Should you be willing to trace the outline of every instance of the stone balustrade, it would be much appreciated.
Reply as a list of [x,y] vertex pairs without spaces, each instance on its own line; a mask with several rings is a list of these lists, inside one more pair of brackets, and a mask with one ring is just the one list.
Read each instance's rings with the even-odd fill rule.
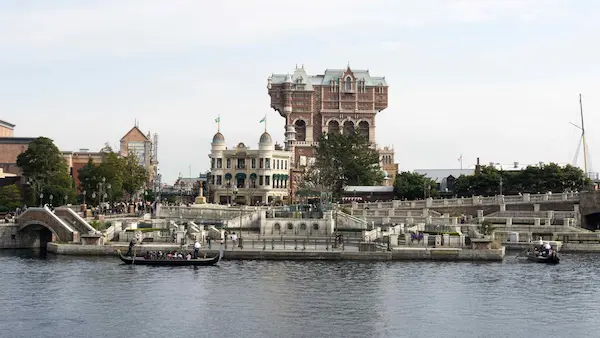
[[521,195],[513,195],[509,196],[499,195],[486,197],[480,196],[475,196],[467,198],[436,199],[430,198],[423,200],[403,201],[397,200],[386,202],[374,202],[362,203],[354,202],[350,205],[352,209],[417,209],[441,207],[473,206],[484,205],[521,204],[556,202],[579,201],[579,192],[565,192],[563,193],[556,193],[534,194],[525,193]]

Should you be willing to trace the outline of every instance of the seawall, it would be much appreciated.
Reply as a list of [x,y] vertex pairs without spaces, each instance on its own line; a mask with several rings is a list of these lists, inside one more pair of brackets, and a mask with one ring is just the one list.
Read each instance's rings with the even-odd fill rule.
[[[502,261],[505,256],[505,247],[499,249],[483,250],[444,248],[395,248],[390,251],[362,252],[358,251],[296,250],[254,250],[248,249],[226,250],[223,257],[224,260],[330,260],[335,261],[348,260],[371,261],[492,261]],[[70,244],[48,243],[47,247],[49,252],[60,255],[95,256],[115,256],[118,249],[125,253],[128,249],[127,244],[107,245],[88,245]],[[137,255],[147,251],[169,251],[180,250],[180,246],[170,245],[145,245],[136,249]],[[201,254],[205,253],[209,256],[216,254],[218,250],[201,250]]]

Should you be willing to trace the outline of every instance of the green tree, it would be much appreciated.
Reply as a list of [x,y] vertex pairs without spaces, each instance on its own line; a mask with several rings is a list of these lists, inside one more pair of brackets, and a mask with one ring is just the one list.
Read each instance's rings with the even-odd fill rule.
[[498,170],[494,167],[482,166],[479,172],[472,175],[464,175],[457,178],[454,188],[455,195],[466,196],[478,195],[487,196],[496,195],[501,193],[505,195],[515,195],[521,193],[542,193],[551,192],[558,193],[566,191],[580,190],[584,190],[590,187],[592,183],[590,179],[585,176],[582,170],[571,165],[561,166],[553,163],[537,166],[529,166],[523,170],[513,171],[508,171]]
[[100,166],[95,164],[91,158],[88,161],[88,163],[78,170],[78,176],[80,183],[79,189],[81,193],[85,192],[85,196],[88,202],[91,202],[91,197],[93,193],[97,188],[100,181]]
[[132,199],[131,198],[144,187],[148,180],[148,173],[146,169],[140,165],[137,156],[132,153],[127,156],[123,158],[124,164],[122,172],[122,186],[124,191],[128,194],[128,198]]
[[102,161],[99,165],[100,169],[98,174],[106,179],[106,184],[110,184],[110,188],[106,191],[109,197],[109,199],[114,201],[123,199],[123,174],[126,162],[123,157],[113,151],[111,147],[107,144],[101,151],[102,157]]
[[396,175],[396,178],[394,184],[394,192],[395,196],[401,199],[407,199],[411,200],[419,198],[434,197],[438,195],[437,183],[424,175],[411,172],[401,172]]
[[379,164],[379,155],[376,150],[372,148],[366,137],[358,132],[341,134],[335,133],[321,135],[318,141],[318,145],[315,149],[315,159],[314,168],[316,176],[312,179],[317,181],[317,184],[328,188],[337,197],[339,197],[344,186],[350,185],[365,186],[370,186],[380,184],[383,178]]
[[8,185],[0,188],[0,211],[11,211],[17,208],[22,206],[22,198],[20,190],[16,184],[11,184],[13,185]]
[[61,204],[65,195],[69,201],[74,198],[75,194],[72,178],[69,176],[67,164],[60,152],[51,139],[44,137],[39,137],[30,143],[27,150],[17,157],[17,165],[28,180],[32,188],[33,199],[41,193],[45,196],[45,201],[49,201],[49,196],[55,197],[54,204]]

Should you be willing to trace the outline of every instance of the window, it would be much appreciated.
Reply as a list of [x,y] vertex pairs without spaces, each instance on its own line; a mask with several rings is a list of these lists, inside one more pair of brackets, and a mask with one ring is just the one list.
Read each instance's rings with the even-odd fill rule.
[[222,167],[222,160],[221,158],[217,158],[217,169],[221,169]]
[[352,81],[350,77],[347,77],[345,81],[345,91],[349,92],[352,91]]
[[127,145],[127,150],[129,154],[133,154],[138,159],[138,163],[140,164],[144,164],[146,160],[145,152],[146,146],[145,147],[145,142],[141,141],[142,142],[129,142]]
[[252,158],[251,161],[251,168],[254,169],[256,168],[256,158]]
[[263,176],[261,175],[259,175],[259,185],[262,186],[263,184]]
[[227,169],[231,169],[231,160],[232,159],[228,158],[226,160],[226,167]]
[[289,161],[285,160],[284,161],[285,168],[283,169],[287,170],[288,169],[287,164],[288,166],[288,162]]
[[358,125],[359,133],[369,139],[369,123],[366,121],[360,121]]
[[211,180],[210,184],[214,185],[215,183],[215,175],[211,175]]
[[294,124],[296,132],[296,141],[305,141],[306,139],[306,122],[303,120],[297,120]]
[[211,161],[211,168],[213,168],[214,170],[216,162],[215,158],[212,158]]
[[246,165],[245,164],[245,159],[240,159],[242,158],[238,159],[237,160],[237,168],[240,169],[245,169]]
[[338,134],[340,131],[340,126],[338,122],[336,121],[330,121],[328,124],[328,133],[333,134]]
[[351,121],[345,121],[343,125],[344,129],[344,134],[348,134],[349,135],[354,133],[355,131],[355,126],[353,122]]
[[266,158],[265,161],[265,168],[267,169],[271,169],[271,163],[270,158]]
[[266,176],[264,177],[265,179],[265,185],[268,186],[270,185],[270,176]]
[[218,185],[222,185],[222,175],[217,175],[217,180],[216,184]]
[[260,158],[259,163],[259,168],[262,169],[264,168],[264,159],[262,158]]

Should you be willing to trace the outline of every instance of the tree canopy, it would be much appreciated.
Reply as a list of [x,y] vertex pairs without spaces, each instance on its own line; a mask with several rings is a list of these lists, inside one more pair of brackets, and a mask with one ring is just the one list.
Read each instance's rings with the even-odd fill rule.
[[394,186],[394,192],[395,196],[401,199],[407,199],[411,200],[421,198],[433,197],[437,196],[438,191],[436,182],[422,174],[410,172],[401,172],[396,175]]
[[0,211],[12,211],[17,208],[22,206],[22,198],[20,190],[16,184],[11,184],[13,185],[8,185],[0,188]]
[[382,182],[383,176],[379,164],[379,155],[376,150],[371,147],[367,138],[358,132],[341,134],[337,133],[325,134],[321,135],[318,141],[318,145],[315,149],[315,162],[312,168],[308,170],[304,181],[307,183],[312,182],[313,187],[324,187],[331,191],[337,196],[339,196],[344,186],[352,185],[363,186],[369,186],[376,185]]
[[513,171],[504,171],[488,166],[482,166],[479,172],[472,175],[462,175],[456,179],[454,187],[454,193],[459,196],[468,196],[479,195],[486,196],[497,195],[501,193],[505,195],[515,195],[521,193],[541,193],[552,192],[557,193],[568,191],[583,190],[591,186],[592,182],[584,173],[581,169],[570,165],[560,166],[554,163],[550,163],[542,166],[529,166],[523,170]]
[[145,168],[139,165],[138,161],[134,154],[130,154],[123,158],[116,153],[107,145],[101,151],[102,157],[102,161],[97,164],[90,159],[88,163],[78,171],[80,184],[80,191],[85,192],[86,198],[90,199],[95,192],[98,197],[101,192],[107,194],[107,199],[112,201],[121,200],[124,196],[124,192],[128,194],[129,199],[142,188],[148,179],[148,174]]
[[51,139],[44,137],[39,137],[31,142],[28,146],[28,149],[17,157],[17,166],[21,169],[23,176],[27,177],[29,183],[32,188],[32,197],[38,196],[41,192],[47,198],[52,195],[55,199],[56,203],[63,203],[65,195],[69,201],[75,197],[75,191],[73,181],[69,174],[67,164],[60,152]]

